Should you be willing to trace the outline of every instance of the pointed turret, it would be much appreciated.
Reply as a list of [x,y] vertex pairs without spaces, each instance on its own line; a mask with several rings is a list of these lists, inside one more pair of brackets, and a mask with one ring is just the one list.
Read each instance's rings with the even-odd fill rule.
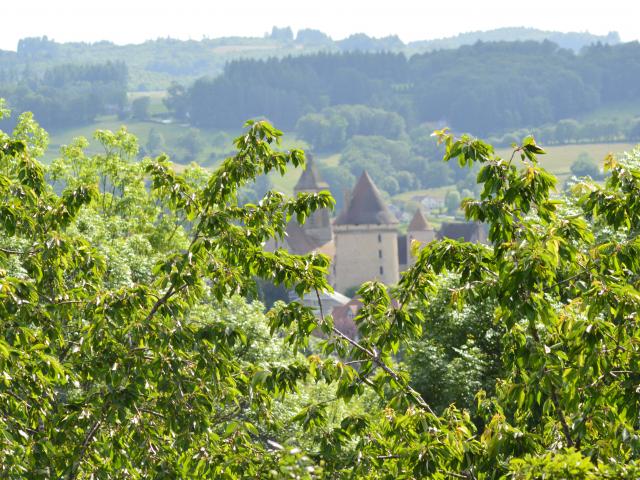
[[[333,234],[330,219],[330,214],[328,209],[324,208],[314,212],[304,225],[298,226],[304,234],[312,239],[317,245],[322,245],[332,240]],[[329,188],[328,184],[322,181],[316,168],[312,155],[306,154],[306,167],[294,188],[294,194],[305,193],[318,193]]]
[[294,192],[317,192],[328,189],[328,184],[322,181],[316,168],[315,163],[311,154],[306,154],[306,166],[294,188]]
[[366,171],[364,171],[355,186],[348,204],[336,220],[334,225],[390,225],[399,223],[396,217],[390,212],[382,198],[379,191]]
[[429,223],[422,212],[421,208],[417,208],[415,213],[413,217],[408,226],[408,230],[407,231],[411,232],[415,232],[433,230],[433,227]]
[[344,291],[349,288],[360,286],[363,282],[376,279],[389,285],[397,283],[399,277],[397,220],[387,207],[375,185],[367,173],[363,172],[355,186],[348,204],[334,223],[336,253],[334,260],[335,285],[338,291]]
[[424,244],[431,242],[435,237],[435,232],[433,228],[426,219],[420,208],[418,208],[415,213],[407,229],[406,243],[407,261],[407,266],[413,265],[417,259],[411,254],[412,250],[411,245],[414,240]]

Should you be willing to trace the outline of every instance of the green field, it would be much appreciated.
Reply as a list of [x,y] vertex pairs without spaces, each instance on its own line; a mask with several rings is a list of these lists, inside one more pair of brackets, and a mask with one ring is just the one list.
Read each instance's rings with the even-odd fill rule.
[[[632,149],[636,145],[629,143],[598,143],[596,144],[583,144],[567,145],[543,147],[547,154],[539,156],[540,164],[546,169],[558,177],[559,181],[563,181],[570,176],[570,169],[571,165],[581,154],[586,153],[597,164],[601,166],[606,155],[610,153],[615,154],[619,154]],[[498,149],[497,153],[504,158],[510,158],[512,151],[511,149]]]
[[[61,146],[70,143],[72,139],[82,136],[90,140],[91,145],[88,150],[89,153],[99,153],[99,148],[94,140],[92,142],[94,132],[99,129],[118,130],[121,126],[125,126],[127,130],[137,136],[139,141],[143,146],[146,142],[152,127],[162,134],[168,147],[175,144],[178,138],[190,129],[189,127],[177,124],[164,124],[159,122],[151,121],[120,120],[113,116],[109,116],[100,118],[93,124],[50,134],[50,141],[49,150],[45,156],[44,161],[50,161],[58,155]],[[206,149],[200,157],[202,157],[207,153]]]
[[341,155],[339,153],[331,155],[324,157],[320,157],[319,160],[326,165],[331,166],[338,166],[340,162]]
[[[226,131],[209,131],[175,123],[167,124],[156,121],[119,120],[114,116],[102,117],[96,122],[88,126],[81,127],[50,134],[49,148],[43,159],[46,164],[58,157],[62,146],[70,143],[73,139],[81,136],[87,138],[91,143],[86,153],[91,154],[101,153],[100,147],[93,138],[94,132],[100,129],[116,130],[123,126],[137,137],[141,146],[145,146],[150,132],[153,128],[163,136],[167,152],[176,152],[174,157],[169,156],[178,169],[183,169],[189,162],[183,162],[180,158],[182,151],[177,145],[180,137],[191,130],[197,131],[204,144],[202,152],[195,158],[194,162],[211,168],[219,161],[233,152],[233,140],[241,131],[230,132]],[[270,178],[274,188],[289,194],[293,192],[293,188],[300,175],[300,170],[291,169],[283,176],[276,173],[271,174]],[[285,150],[293,148],[307,149],[308,145],[291,134],[285,133],[280,149]],[[335,154],[335,164],[340,157]]]
[[425,189],[409,191],[398,194],[393,197],[394,200],[402,202],[406,202],[414,200],[414,197],[429,197],[437,199],[443,199],[448,191],[456,187],[452,185],[450,186],[445,186]]
[[165,115],[169,113],[167,109],[162,100],[167,94],[167,92],[163,90],[157,90],[159,91],[137,92],[128,92],[128,98],[129,102],[141,97],[150,97],[150,105],[149,112],[151,116],[158,115]]

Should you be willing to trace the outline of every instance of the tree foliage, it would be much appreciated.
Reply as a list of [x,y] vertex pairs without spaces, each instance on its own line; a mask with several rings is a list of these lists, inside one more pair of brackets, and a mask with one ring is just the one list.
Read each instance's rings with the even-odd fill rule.
[[186,84],[203,75],[215,77],[221,74],[228,62],[244,58],[260,58],[308,55],[322,51],[334,52],[355,50],[377,52],[393,49],[410,55],[436,50],[457,48],[463,45],[471,45],[479,41],[494,41],[550,40],[564,48],[570,48],[578,52],[584,47],[596,43],[617,44],[621,41],[616,31],[605,35],[594,35],[586,32],[572,33],[549,32],[528,28],[513,28],[463,34],[451,38],[418,41],[405,44],[396,37],[375,38],[359,33],[342,40],[335,40],[319,30],[309,29],[298,30],[294,41],[290,27],[272,29],[275,34],[262,37],[227,37],[180,40],[173,38],[160,38],[137,44],[118,45],[108,41],[91,42],[57,42],[47,36],[22,38],[18,43],[16,51],[0,51],[0,65],[5,62],[20,71],[27,65],[40,71],[57,64],[73,61],[81,63],[114,61],[127,63],[131,74],[130,90],[147,91],[166,89],[174,80]]
[[30,69],[28,65],[23,72],[3,80],[0,74],[0,96],[5,97],[13,109],[19,112],[33,112],[41,121],[46,128],[55,129],[92,123],[97,115],[122,111],[127,101],[127,89],[128,73],[127,66],[121,62],[106,62],[102,64],[61,64],[50,67],[40,74]]
[[150,96],[142,96],[134,99],[131,103],[131,113],[133,119],[143,121],[148,120],[150,108],[151,100]]
[[[237,201],[240,188],[262,174],[304,165],[303,151],[282,152],[275,148],[281,133],[266,122],[250,122],[235,143],[238,152],[211,174],[200,171],[175,172],[164,156],[129,164],[138,151],[135,139],[125,131],[95,133],[105,153],[87,157],[85,139],[64,148],[61,159],[46,169],[35,159],[45,148],[46,134],[26,115],[14,133],[0,139],[0,228],[0,317],[3,326],[0,342],[0,471],[5,478],[432,478],[436,479],[563,478],[638,478],[638,324],[640,256],[636,226],[640,217],[640,152],[606,162],[610,173],[604,185],[582,181],[568,198],[552,197],[555,179],[536,163],[544,151],[527,137],[508,160],[497,157],[490,145],[471,137],[436,132],[445,147],[445,160],[479,168],[480,199],[463,202],[467,219],[488,223],[491,246],[441,239],[415,250],[417,261],[393,287],[369,281],[358,290],[363,305],[356,319],[358,338],[350,338],[334,326],[326,311],[318,316],[298,302],[276,304],[267,314],[270,333],[287,347],[269,352],[265,328],[247,319],[253,315],[235,295],[249,295],[259,277],[302,294],[330,290],[326,277],[329,259],[316,253],[300,256],[263,250],[266,239],[283,236],[290,218],[303,222],[315,209],[332,207],[328,192],[287,198],[271,190],[257,204]],[[447,296],[461,310],[490,300],[492,307],[461,329],[487,332],[495,323],[501,355],[494,391],[477,392],[474,416],[453,406],[435,410],[420,393],[398,355],[435,323],[424,315],[437,303],[443,275],[447,275]],[[378,398],[365,409],[339,409],[373,393]],[[282,411],[288,400],[300,399],[293,414]],[[325,336],[317,345],[310,335],[316,330]],[[328,386],[321,395],[304,388]]]
[[437,411],[441,412],[453,404],[472,413],[478,422],[476,395],[481,389],[488,395],[495,395],[496,380],[503,375],[501,360],[502,351],[500,340],[505,331],[492,321],[495,301],[489,298],[458,308],[456,294],[449,289],[456,283],[456,279],[443,277],[439,283],[436,292],[424,308],[425,323],[421,337],[405,346],[403,356],[408,365],[413,385],[428,403]]
[[310,143],[313,148],[318,151],[330,151],[344,147],[345,141],[356,135],[373,136],[380,136],[397,140],[405,134],[405,124],[403,119],[397,114],[380,109],[370,108],[363,105],[341,105],[324,109],[320,114],[308,114],[299,119],[296,126],[296,130],[302,139]]
[[[260,247],[266,238],[282,234],[290,215],[306,216],[314,208],[331,206],[329,195],[306,195],[290,200],[269,192],[260,205],[234,205],[239,187],[260,173],[283,169],[286,163],[302,165],[303,152],[279,153],[269,148],[280,133],[265,123],[250,124],[247,134],[237,140],[239,153],[209,178],[175,175],[164,157],[122,167],[138,153],[135,139],[124,130],[116,133],[100,131],[95,135],[105,148],[102,155],[87,158],[83,139],[67,147],[48,173],[31,155],[40,147],[36,125],[24,120],[13,137],[2,134],[3,231],[2,264],[2,338],[0,345],[3,379],[0,389],[0,444],[3,478],[77,478],[220,476],[249,475],[271,466],[282,472],[297,465],[297,457],[286,452],[269,454],[267,443],[257,448],[253,438],[274,421],[270,398],[297,388],[297,382],[309,371],[294,358],[290,363],[245,361],[236,352],[247,347],[248,329],[212,314],[211,306],[234,294],[250,292],[255,275],[302,290],[328,288],[322,274],[328,261],[322,256],[292,257],[284,252],[268,253]],[[60,196],[45,181],[46,174],[60,186]],[[248,449],[239,456],[225,458],[242,444]],[[208,448],[217,443],[216,453]]]
[[600,170],[596,164],[586,152],[584,152],[578,156],[578,158],[571,165],[570,169],[572,174],[578,177],[588,176],[595,180],[600,180],[601,178]]

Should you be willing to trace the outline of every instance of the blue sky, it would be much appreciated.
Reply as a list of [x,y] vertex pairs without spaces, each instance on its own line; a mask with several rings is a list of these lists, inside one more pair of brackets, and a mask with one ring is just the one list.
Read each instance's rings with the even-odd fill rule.
[[19,38],[46,35],[58,41],[88,41],[109,40],[118,43],[138,43],[148,39],[170,36],[181,39],[237,35],[244,36],[261,36],[274,25],[291,27],[295,30],[302,28],[317,28],[338,39],[360,31],[376,37],[397,33],[404,41],[444,37],[467,31],[484,30],[507,26],[524,26],[563,31],[587,31],[601,35],[613,30],[619,32],[625,41],[640,39],[640,28],[636,25],[640,14],[640,2],[636,0],[579,1],[555,0],[398,0],[391,1],[369,0],[239,0],[102,0],[7,0],[2,7],[0,21],[0,49],[15,49]]

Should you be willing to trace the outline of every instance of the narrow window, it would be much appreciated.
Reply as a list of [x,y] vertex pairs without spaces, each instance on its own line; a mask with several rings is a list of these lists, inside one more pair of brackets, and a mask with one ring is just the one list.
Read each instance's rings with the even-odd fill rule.
[[383,266],[381,266],[379,267],[380,275],[382,275],[384,274]]
[[378,242],[381,243],[382,239],[381,234],[378,234]]
[[382,257],[382,250],[380,250],[378,251],[379,255],[380,260]]

